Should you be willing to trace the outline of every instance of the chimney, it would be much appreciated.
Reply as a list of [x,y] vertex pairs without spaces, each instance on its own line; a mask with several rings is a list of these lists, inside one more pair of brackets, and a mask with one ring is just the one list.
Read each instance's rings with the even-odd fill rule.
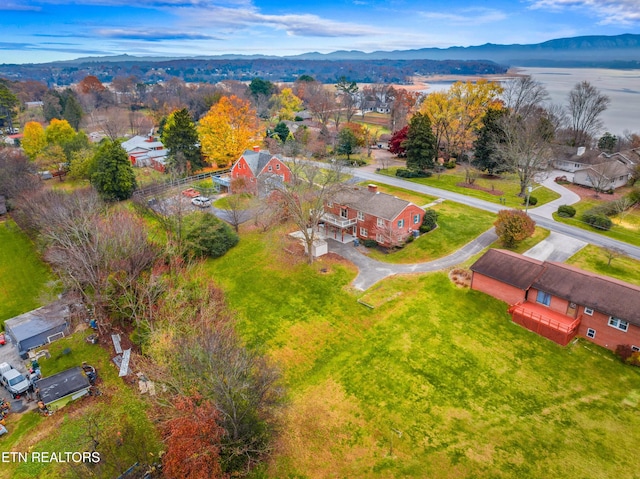
[[253,146],[253,148],[252,148],[254,152],[260,152],[260,146]]
[[585,153],[586,149],[586,147],[582,146],[580,147],[578,147],[577,154],[577,156],[581,156]]
[[370,192],[377,193],[377,185],[373,184],[368,184],[368,191]]

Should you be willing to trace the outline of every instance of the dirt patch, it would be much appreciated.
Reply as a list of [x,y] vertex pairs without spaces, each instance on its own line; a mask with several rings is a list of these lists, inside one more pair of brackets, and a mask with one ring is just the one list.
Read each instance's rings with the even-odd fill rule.
[[564,187],[579,195],[582,200],[591,200],[595,199],[605,201],[614,201],[619,199],[629,193],[629,191],[632,189],[628,187],[618,188],[613,194],[601,193],[597,194],[593,189],[585,186],[575,185],[576,184],[563,184]]
[[503,196],[504,192],[500,190],[497,190],[493,188],[489,188],[483,187],[474,183],[475,184],[470,184],[465,182],[461,182],[456,184],[456,186],[471,189],[487,192],[488,193],[495,196]]

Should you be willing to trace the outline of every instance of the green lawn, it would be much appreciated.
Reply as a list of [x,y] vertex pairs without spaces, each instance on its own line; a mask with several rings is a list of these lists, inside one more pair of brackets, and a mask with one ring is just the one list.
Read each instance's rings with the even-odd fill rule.
[[[500,204],[500,197],[506,198],[506,207],[524,207],[524,202],[523,198],[516,196],[519,192],[519,183],[517,179],[514,175],[503,175],[502,177],[493,179],[483,178],[477,178],[474,184],[493,191],[501,191],[503,195],[497,195],[490,192],[458,186],[459,183],[464,183],[465,179],[464,172],[456,170],[446,170],[440,175],[435,174],[429,178],[407,179],[410,181],[425,185],[474,197],[487,201]],[[541,187],[531,194],[538,199],[537,207],[560,197],[560,195],[545,187]],[[398,167],[392,167],[385,170],[380,170],[379,173],[388,176],[394,176]]]
[[490,228],[495,220],[495,214],[453,202],[445,201],[430,208],[438,212],[438,227],[434,230],[421,236],[403,248],[392,253],[386,253],[378,249],[369,249],[369,256],[378,260],[393,263],[411,263],[424,262],[443,257],[455,251],[471,241]]
[[557,221],[572,225],[590,231],[595,232],[614,239],[638,246],[640,246],[640,207],[636,206],[633,210],[622,219],[616,217],[612,217],[613,226],[609,231],[605,231],[591,227],[591,226],[581,221],[581,217],[584,212],[607,201],[605,197],[603,200],[591,199],[583,200],[576,204],[572,205],[576,210],[576,215],[572,218],[563,218],[554,213],[553,218]]
[[[90,471],[94,477],[116,477],[136,462],[149,463],[157,456],[161,446],[155,427],[147,415],[150,404],[118,376],[118,371],[111,362],[109,353],[99,346],[87,343],[84,338],[91,331],[85,331],[55,342],[48,346],[52,358],[39,360],[43,376],[49,376],[75,366],[80,366],[84,360],[95,367],[100,379],[98,386],[103,393],[100,397],[84,397],[58,410],[51,416],[44,418],[34,411],[9,415],[7,424],[10,434],[0,438],[0,451],[51,451],[55,452],[91,450],[91,432],[100,440],[97,449],[101,457],[101,463],[89,471],[81,470],[73,464],[47,463],[43,462],[5,463],[0,470],[0,478],[24,479],[33,478],[88,477]],[[118,447],[118,431],[124,440]]]
[[392,195],[404,200],[409,201],[421,207],[436,200],[436,197],[431,196],[392,186],[375,182],[366,182],[366,181],[359,184],[365,187],[370,184],[376,185],[380,192]]
[[640,286],[640,261],[626,256],[622,256],[612,259],[610,265],[606,251],[602,248],[592,245],[587,245],[567,261],[568,264],[574,265],[580,268],[600,274],[613,277]]
[[517,243],[513,248],[509,248],[505,247],[499,239],[490,246],[490,248],[497,248],[504,249],[518,253],[522,254],[549,236],[550,232],[549,230],[536,226],[533,236]]
[[[243,194],[238,205],[237,206],[242,210],[250,208],[252,201],[255,197],[249,194]],[[213,204],[214,207],[227,210],[232,209],[229,203],[229,195],[220,198],[216,200]]]
[[266,476],[274,478],[454,478],[607,478],[630,477],[636,469],[637,432],[640,425],[640,369],[623,365],[605,350],[581,340],[565,349],[510,322],[505,304],[478,292],[456,288],[443,273],[394,278],[384,281],[362,297],[364,302],[380,305],[372,310],[359,304],[348,286],[355,272],[345,264],[327,259],[310,266],[287,255],[275,236],[245,233],[239,245],[222,258],[206,263],[206,271],[225,289],[230,306],[238,312],[239,329],[248,344],[266,351],[282,368],[289,393],[289,407],[283,418],[282,435]]
[[48,267],[40,260],[30,239],[10,219],[0,223],[0,325],[8,319],[41,306],[47,302],[52,294],[52,274]]

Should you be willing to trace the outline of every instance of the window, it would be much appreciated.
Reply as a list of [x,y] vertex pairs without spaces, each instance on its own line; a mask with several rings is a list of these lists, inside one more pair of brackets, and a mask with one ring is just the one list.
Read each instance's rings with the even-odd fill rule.
[[640,347],[633,345],[631,347],[632,351],[636,352],[640,351]]
[[380,218],[377,218],[377,226],[380,227],[384,227],[385,225],[385,223],[384,219]]
[[420,221],[420,214],[415,214],[413,218],[413,222],[414,224],[418,224]]
[[379,243],[384,243],[384,238],[382,234],[378,233],[376,236],[376,241]]
[[364,213],[360,211],[358,211],[357,214],[357,219],[360,221],[364,221]]
[[280,164],[278,164],[280,163],[276,164],[276,170],[280,170]]
[[340,211],[340,216],[343,218],[348,218],[348,212],[347,208],[341,208]]
[[271,165],[268,166],[268,171],[271,172],[272,172],[273,169]]
[[587,337],[592,339],[595,338],[596,334],[596,330],[589,328],[587,329],[587,333],[586,335]]
[[360,236],[364,237],[368,237],[368,232],[366,228],[361,227],[360,230]]
[[328,208],[332,208],[333,207],[333,203],[332,202],[328,202],[327,205]]
[[618,329],[624,332],[628,331],[628,322],[611,316],[608,321],[608,325],[616,329]]
[[404,227],[404,219],[402,219],[397,222],[398,228],[400,228]]
[[537,302],[546,306],[550,306],[551,296],[550,294],[543,291],[538,291],[536,300]]
[[584,314],[591,316],[593,315],[594,310],[592,308],[584,307]]

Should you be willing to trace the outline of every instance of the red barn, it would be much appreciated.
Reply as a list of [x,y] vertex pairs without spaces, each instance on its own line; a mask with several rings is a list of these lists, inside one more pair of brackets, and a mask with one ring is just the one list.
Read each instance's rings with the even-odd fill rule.
[[562,345],[566,345],[576,334],[610,350],[615,350],[618,345],[629,345],[635,350],[640,350],[640,287],[560,263],[552,262],[542,262],[503,250],[493,249],[488,251],[471,266],[473,273],[471,287],[507,302],[514,322]]
[[247,186],[251,189],[255,190],[262,184],[273,182],[283,182],[288,183],[291,179],[291,171],[283,159],[280,155],[273,155],[268,152],[263,152],[256,148],[253,150],[246,150],[238,160],[234,164],[231,170],[231,176],[232,180],[240,178],[245,179]]
[[424,210],[410,202],[403,200],[391,195],[379,192],[375,184],[367,187],[356,186],[347,188],[341,191],[329,202],[325,204],[325,214],[323,218],[327,229],[327,234],[343,239],[345,234],[349,234],[364,240],[371,239],[386,247],[401,244],[414,230],[418,230],[424,217]]

